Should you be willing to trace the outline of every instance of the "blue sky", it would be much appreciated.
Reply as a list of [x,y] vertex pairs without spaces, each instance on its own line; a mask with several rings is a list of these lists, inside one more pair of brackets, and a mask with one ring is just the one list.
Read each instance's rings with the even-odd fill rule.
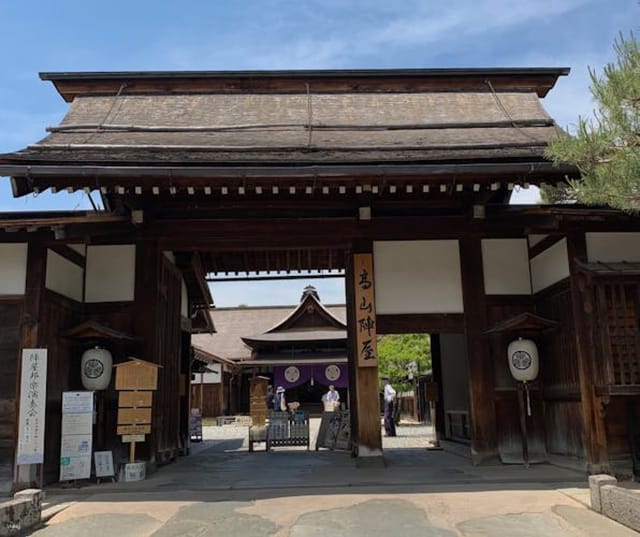
[[[543,104],[560,125],[569,129],[579,115],[590,115],[592,108],[589,93],[588,65],[598,71],[613,58],[612,44],[619,31],[627,33],[638,28],[640,9],[637,0],[440,0],[318,0],[304,1],[274,0],[231,2],[204,0],[163,1],[117,0],[98,2],[72,0],[6,0],[0,3],[2,66],[0,77],[0,153],[17,150],[44,137],[46,127],[58,123],[68,108],[51,85],[38,79],[39,71],[188,70],[497,67],[571,67],[571,76],[562,78]],[[0,179],[0,211],[90,208],[84,194],[61,194],[12,199],[7,179]],[[306,282],[260,285],[261,303],[296,303]],[[228,283],[214,292],[218,305],[256,304],[255,293],[247,297]],[[343,288],[334,280],[317,281],[324,302],[343,302]],[[241,288],[249,292],[253,286],[242,284]],[[525,194],[523,200],[533,199]]]

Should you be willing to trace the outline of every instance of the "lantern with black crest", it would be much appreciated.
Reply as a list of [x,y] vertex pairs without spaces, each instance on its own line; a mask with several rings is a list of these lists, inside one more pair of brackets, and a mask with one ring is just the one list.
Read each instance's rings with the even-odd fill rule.
[[539,369],[539,359],[537,347],[534,341],[530,339],[524,339],[520,337],[516,340],[512,341],[508,346],[508,361],[511,374],[515,380],[523,383],[526,392],[527,402],[527,415],[531,417],[531,409],[528,383],[532,382],[537,378]]

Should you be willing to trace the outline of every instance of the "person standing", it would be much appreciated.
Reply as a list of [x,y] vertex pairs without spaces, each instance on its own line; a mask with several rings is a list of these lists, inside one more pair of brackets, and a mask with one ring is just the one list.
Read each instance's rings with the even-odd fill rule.
[[388,377],[383,377],[384,385],[384,391],[383,395],[384,399],[384,421],[385,435],[389,437],[396,437],[396,431],[394,417],[394,405],[396,397],[396,391],[391,385]]
[[267,408],[269,410],[273,410],[274,408],[274,399],[273,386],[269,384],[267,387],[267,393],[265,397]]
[[325,393],[322,397],[322,402],[325,403],[325,411],[328,407],[335,411],[339,403],[340,397],[339,392],[335,389],[334,385],[329,385],[329,391]]
[[277,386],[276,393],[274,397],[274,410],[279,411],[287,411],[287,406],[285,394],[285,389],[281,386]]

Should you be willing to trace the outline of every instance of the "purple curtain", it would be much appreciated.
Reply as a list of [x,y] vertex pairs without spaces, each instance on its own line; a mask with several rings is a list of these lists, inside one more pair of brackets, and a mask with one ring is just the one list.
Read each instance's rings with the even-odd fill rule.
[[[347,364],[328,364],[306,365],[293,365],[289,364],[282,366],[274,366],[274,390],[279,386],[283,386],[286,390],[303,384],[309,381],[313,377],[314,381],[325,386],[332,384],[338,388],[347,388],[349,383],[348,380],[348,368]],[[291,368],[288,375],[286,373],[288,368]],[[293,368],[297,369],[297,374],[296,372]]]

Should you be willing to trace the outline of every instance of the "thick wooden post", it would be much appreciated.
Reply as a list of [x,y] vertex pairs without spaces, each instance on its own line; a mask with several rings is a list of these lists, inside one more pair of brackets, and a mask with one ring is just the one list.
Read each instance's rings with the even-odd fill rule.
[[[143,241],[136,244],[135,285],[135,291],[134,314],[133,318],[135,335],[142,338],[141,355],[136,357],[152,363],[159,363],[158,352],[159,352],[157,331],[160,324],[158,309],[158,288],[160,280],[160,266],[162,254],[155,241]],[[164,411],[159,406],[161,398],[154,396],[153,401],[152,424],[151,433],[142,446],[142,453],[137,454],[142,457],[147,457],[150,463],[155,464],[158,447],[158,413]]]
[[442,361],[440,341],[440,334],[432,334],[430,338],[431,349],[432,367],[433,382],[438,386],[438,400],[430,404],[430,406],[435,406],[435,419],[433,425],[436,437],[444,438],[445,432],[445,425],[444,406],[442,396],[442,381]]
[[[358,304],[359,291],[356,286],[370,283],[372,291],[374,279],[373,269],[366,275],[360,274],[356,278],[356,272],[363,272],[359,268],[360,254],[373,258],[371,243],[366,246],[358,249],[350,259],[347,267],[345,280],[346,292],[348,339],[348,355],[350,367],[350,381],[352,436],[353,453],[358,457],[382,457],[382,444],[378,384],[377,347],[375,343],[375,303],[362,305],[362,298]],[[367,358],[367,352],[363,352],[363,346],[371,338],[372,342],[373,354]],[[363,342],[361,337],[365,331],[368,335]],[[364,312],[363,307],[366,307],[366,316]]]
[[580,387],[585,453],[589,473],[605,473],[609,471],[607,440],[604,422],[600,413],[602,405],[608,401],[602,401],[595,393],[593,345],[589,319],[594,313],[594,305],[592,295],[586,287],[586,277],[578,271],[577,261],[587,259],[585,232],[574,232],[567,235],[567,250],[570,270],[572,306],[574,318],[574,328],[575,346],[578,363],[579,383]]
[[482,259],[481,240],[477,236],[460,239],[460,250],[465,328],[467,367],[469,386],[469,398],[472,439],[472,459],[475,464],[496,460],[498,455],[497,444],[497,432],[494,399],[494,368],[487,337],[482,334],[487,328],[487,313]]
[[[42,300],[45,283],[47,251],[46,247],[40,243],[33,242],[28,245],[27,260],[27,267],[25,287],[24,304],[22,320],[20,350],[27,348],[39,348],[39,336],[40,316],[42,308]],[[14,477],[14,488],[19,489],[27,488],[39,480],[36,469],[37,465],[17,465]],[[20,402],[21,354],[18,356],[16,400]],[[15,453],[17,453],[17,432],[16,435]],[[18,407],[18,416],[21,411]],[[40,486],[45,485],[40,482]]]

